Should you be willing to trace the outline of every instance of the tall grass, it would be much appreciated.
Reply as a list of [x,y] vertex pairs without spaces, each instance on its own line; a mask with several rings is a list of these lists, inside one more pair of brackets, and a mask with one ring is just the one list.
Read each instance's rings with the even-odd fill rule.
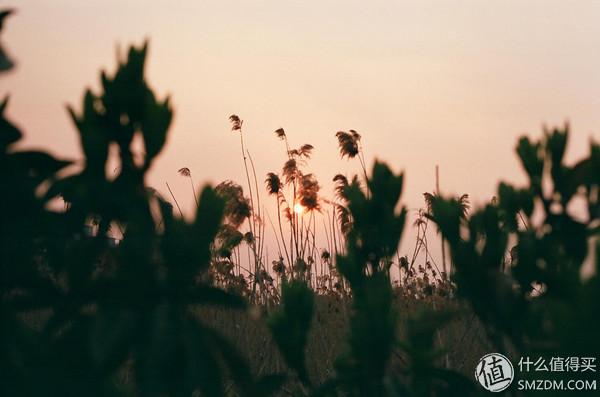
[[[442,337],[458,317],[482,326],[494,349],[514,359],[520,356],[596,357],[600,354],[598,314],[600,298],[600,146],[592,140],[589,155],[570,166],[563,161],[570,128],[547,129],[538,141],[523,137],[516,150],[529,181],[523,188],[501,182],[496,200],[471,212],[465,197],[426,196],[428,206],[417,216],[417,242],[411,258],[397,253],[408,210],[400,204],[404,177],[377,161],[368,173],[356,131],[337,135],[343,154],[358,156],[365,180],[335,176],[337,197],[326,202],[315,177],[303,169],[314,147],[307,144],[291,150],[284,130],[275,131],[285,144],[287,157],[281,175],[267,174],[267,190],[277,198],[280,253],[277,263],[278,286],[263,264],[264,224],[257,178],[251,156],[244,145],[241,118],[232,116],[233,131],[239,133],[249,196],[232,180],[200,189],[193,221],[173,215],[173,205],[145,184],[145,176],[165,145],[173,113],[169,98],[160,98],[145,79],[146,43],[119,56],[115,73],[101,73],[99,91],[86,90],[79,109],[68,107],[85,159],[83,169],[67,174],[61,173],[71,162],[40,151],[16,150],[23,133],[6,115],[7,98],[0,103],[0,206],[3,212],[0,234],[0,394],[8,396],[54,395],[59,396],[266,396],[278,394],[308,396],[475,396],[481,394],[473,380],[458,371]],[[344,316],[344,329],[335,329],[336,354],[327,354],[332,368],[314,377],[309,352],[316,322],[322,321],[320,304]],[[264,350],[256,349],[262,360],[258,369],[231,339],[242,335],[213,328],[208,318],[218,319],[236,310],[232,326],[248,316],[263,325],[248,325],[253,346],[276,346],[276,367],[266,372]],[[426,230],[433,221],[451,250],[452,274],[442,273],[429,253]],[[317,254],[317,212],[332,207],[323,223],[329,249]],[[595,250],[594,274],[582,277],[582,268],[590,255]],[[124,238],[116,247],[109,239],[111,227],[119,226]],[[105,174],[111,151],[120,163],[114,175]],[[62,212],[53,211],[48,203],[59,198],[69,203]],[[394,260],[405,274],[399,281],[390,276]],[[575,217],[570,206],[579,200],[585,217]],[[571,373],[547,373],[547,379],[566,380]],[[467,327],[453,343],[461,345],[473,327]],[[241,268],[244,243],[251,268]],[[415,262],[420,250],[425,252],[425,266]],[[181,169],[195,191],[191,170]],[[317,259],[330,273],[314,271]],[[142,152],[132,142],[140,137],[145,146]],[[11,66],[0,52],[0,65]],[[592,370],[581,377],[593,381]],[[0,28],[7,12],[0,12]],[[512,388],[513,395],[528,394]]]

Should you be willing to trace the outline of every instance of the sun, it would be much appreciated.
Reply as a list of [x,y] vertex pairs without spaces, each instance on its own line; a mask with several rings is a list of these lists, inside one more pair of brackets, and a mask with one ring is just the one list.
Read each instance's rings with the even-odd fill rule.
[[296,203],[294,206],[294,212],[299,215],[301,215],[305,212],[306,208],[299,203]]

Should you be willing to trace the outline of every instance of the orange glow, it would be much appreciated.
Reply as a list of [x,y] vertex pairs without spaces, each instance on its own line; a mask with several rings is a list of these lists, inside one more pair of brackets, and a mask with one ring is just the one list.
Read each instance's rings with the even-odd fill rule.
[[296,203],[294,207],[294,212],[299,215],[301,215],[305,212],[306,208],[299,203]]
[[[332,179],[335,174],[362,175],[358,159],[340,159],[335,132],[354,128],[361,134],[368,174],[375,158],[388,162],[395,172],[405,171],[407,178],[402,200],[410,209],[423,207],[423,192],[431,192],[435,184],[435,164],[440,166],[440,188],[444,194],[469,194],[474,204],[488,202],[497,192],[497,179],[526,183],[513,149],[518,138],[525,133],[539,138],[540,124],[561,125],[567,119],[572,120],[573,131],[566,155],[569,161],[588,154],[590,134],[598,141],[600,121],[600,53],[598,49],[600,2],[575,2],[545,1],[543,8],[536,2],[445,2],[375,1],[379,5],[353,0],[344,3],[344,8],[329,0],[316,7],[308,2],[239,2],[217,1],[69,0],[58,1],[13,0],[19,11],[5,23],[1,42],[16,63],[16,70],[2,75],[0,97],[12,92],[7,116],[26,132],[21,147],[46,149],[60,158],[82,159],[78,135],[64,108],[65,102],[80,110],[85,86],[99,92],[99,69],[114,74],[116,47],[123,56],[128,44],[140,45],[146,37],[150,39],[147,80],[160,99],[170,93],[176,113],[167,143],[147,175],[147,183],[168,199],[167,181],[186,215],[194,214],[197,207],[188,178],[180,177],[176,170],[190,169],[197,190],[202,184],[233,180],[248,190],[238,134],[231,133],[228,117],[237,113],[244,121],[244,145],[255,161],[257,180],[262,182],[268,172],[277,171],[288,158],[285,145],[272,131],[284,127],[292,149],[306,143],[316,147],[305,172],[314,173],[321,185],[320,194],[330,198],[334,195]],[[263,196],[267,212],[276,216],[276,200]],[[308,212],[290,196],[291,213],[300,215]],[[408,232],[401,251],[408,250],[416,243]],[[271,233],[270,245],[277,244]]]

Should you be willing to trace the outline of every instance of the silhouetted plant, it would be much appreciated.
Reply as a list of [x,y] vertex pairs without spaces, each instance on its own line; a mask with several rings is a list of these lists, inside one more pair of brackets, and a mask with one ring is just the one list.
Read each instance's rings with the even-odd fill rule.
[[341,157],[346,157],[349,159],[354,158],[358,158],[365,178],[365,182],[367,182],[368,178],[365,159],[361,144],[361,135],[356,131],[351,129],[347,132],[343,131],[339,131],[335,134],[337,139]]
[[[592,141],[589,156],[571,166],[564,164],[564,157],[569,131],[567,126],[561,129],[546,130],[542,139],[534,142],[525,137],[518,140],[517,153],[530,183],[521,189],[502,182],[499,186],[497,199],[474,213],[467,222],[463,221],[461,204],[458,200],[437,198],[431,202],[433,217],[450,246],[455,269],[454,278],[459,296],[467,299],[487,328],[489,334],[499,350],[529,356],[596,357],[600,352],[598,321],[592,320],[599,311],[599,257],[596,252],[594,267],[588,275],[583,274],[584,262],[593,260],[588,247],[595,245],[598,253],[600,206],[599,188],[600,178],[600,146]],[[516,245],[509,250],[510,241],[516,241]],[[561,373],[551,373],[555,377],[562,378]],[[505,257],[509,251],[511,255],[510,261]]]
[[[418,230],[421,226],[423,228],[421,238],[418,234],[417,244],[420,244],[418,249],[414,252],[417,254],[421,246],[425,246],[426,258],[426,263],[430,260],[433,261],[433,258],[427,259],[428,251],[426,231],[428,223],[428,220],[433,218],[432,209],[432,205],[438,194],[433,194],[427,192],[423,194],[426,206],[426,212],[420,212],[418,220],[414,223]],[[470,208],[469,195],[467,194],[462,194],[457,200],[461,208],[461,219],[466,220]],[[443,278],[447,280],[448,274],[452,272],[451,263],[448,269],[446,265],[445,248],[446,248],[444,239],[442,237],[442,256]],[[414,255],[411,264],[411,269],[416,257]],[[439,226],[436,231],[439,233]]]
[[[275,232],[278,243],[283,247],[283,252],[279,251],[279,256],[287,259],[290,278],[300,277],[312,281],[312,274],[309,270],[315,261],[316,251],[316,224],[314,212],[321,210],[321,199],[319,195],[320,187],[315,175],[303,172],[302,168],[310,157],[314,148],[311,144],[305,144],[296,149],[290,148],[286,132],[282,127],[275,131],[275,135],[285,143],[287,159],[282,168],[282,178],[276,173],[268,173],[265,183],[269,194],[276,196],[277,201],[279,236]],[[282,211],[289,226],[289,240],[284,234],[281,218]],[[308,214],[308,222],[305,223],[305,214]],[[291,200],[286,198],[286,194],[291,196]],[[288,193],[284,192],[285,188],[289,189]]]
[[180,169],[179,168],[178,173],[182,176],[189,178],[191,186],[196,207],[199,205],[198,198],[197,198],[195,186],[193,180],[190,169],[186,167],[184,167]]
[[[473,384],[457,374],[439,369],[434,365],[437,355],[433,353],[433,341],[431,328],[411,328],[411,339],[403,345],[398,344],[397,314],[393,306],[394,295],[389,275],[390,260],[396,252],[405,222],[406,209],[396,210],[403,184],[403,175],[395,175],[383,164],[376,162],[368,183],[369,195],[361,188],[356,180],[342,191],[355,222],[347,237],[347,254],[337,257],[337,265],[340,273],[349,283],[352,294],[352,314],[350,320],[350,329],[345,349],[335,362],[336,375],[321,385],[313,385],[306,372],[303,351],[312,312],[312,291],[298,281],[291,285],[284,284],[283,297],[284,306],[270,320],[271,330],[289,366],[295,370],[304,386],[304,394],[319,396],[343,395],[348,396],[394,396],[407,395],[422,396],[437,395],[457,384],[467,385],[459,390],[466,390]],[[407,383],[388,370],[393,348],[402,346],[411,360],[406,375],[411,380]],[[416,327],[422,324],[422,320],[415,320]]]
[[390,381],[387,386],[389,395],[398,396],[472,396],[477,395],[475,385],[470,378],[449,369],[440,367],[436,365],[445,352],[436,347],[434,337],[439,330],[455,317],[455,312],[448,310],[443,311],[421,310],[407,320],[405,327],[407,331],[405,339],[398,344],[407,357],[407,364],[402,372],[403,378],[397,378]]
[[[569,128],[547,131],[539,142],[522,137],[516,149],[530,183],[521,189],[502,182],[493,202],[469,215],[467,195],[452,199],[426,194],[428,209],[417,214],[417,244],[411,260],[397,252],[407,213],[399,204],[404,178],[377,161],[368,177],[357,131],[336,133],[342,157],[359,157],[366,183],[336,175],[336,200],[323,200],[316,177],[302,169],[314,149],[309,143],[291,150],[283,128],[274,133],[285,142],[287,159],[281,174],[269,173],[265,182],[268,193],[277,197],[280,238],[285,251],[271,264],[282,285],[281,305],[270,314],[267,324],[291,374],[257,375],[228,339],[205,324],[198,310],[206,304],[241,310],[247,305],[240,293],[258,303],[256,289],[278,298],[274,281],[262,264],[263,227],[256,174],[242,135],[243,120],[232,114],[232,130],[239,132],[250,197],[245,197],[241,186],[229,181],[203,189],[197,198],[189,168],[179,169],[180,175],[190,178],[197,207],[192,222],[173,216],[173,206],[145,183],[146,174],[165,145],[173,114],[169,99],[159,99],[144,78],[147,46],[131,47],[113,75],[101,73],[101,93],[86,90],[81,110],[68,109],[78,132],[85,160],[82,168],[69,171],[70,163],[42,152],[14,150],[22,135],[18,127],[6,118],[7,98],[0,103],[0,204],[3,209],[0,231],[0,395],[105,396],[222,396],[233,390],[241,396],[268,396],[280,391],[284,381],[296,381],[302,396],[470,396],[478,393],[471,380],[439,364],[446,352],[434,341],[440,329],[458,314],[453,310],[423,310],[407,319],[405,337],[400,339],[395,299],[456,294],[468,301],[499,350],[507,354],[586,357],[600,355],[600,325],[594,319],[599,310],[600,226],[600,146],[592,141],[589,157],[569,166],[563,161]],[[305,355],[315,304],[313,273],[317,292],[328,291],[352,300],[348,336],[331,378],[322,383],[312,380]],[[451,282],[433,283],[440,272],[427,250],[427,221],[433,220],[450,246],[455,269]],[[324,203],[333,205],[328,250],[316,251],[314,214]],[[239,245],[243,243],[253,251],[254,269],[245,269],[253,284],[251,289],[242,273]],[[389,273],[395,256],[410,282],[395,290]],[[114,146],[120,165],[111,176],[105,170]],[[412,267],[421,246],[426,250],[425,266]],[[281,210],[291,227],[288,246],[282,229]],[[0,72],[13,66],[0,47]],[[53,211],[53,199],[67,203],[63,212]],[[310,273],[320,261],[330,272]],[[400,369],[392,366],[392,355],[403,358]],[[133,373],[132,381],[118,380],[124,372]],[[589,274],[582,274],[587,260],[594,267]],[[119,229],[123,237],[118,242],[111,231]],[[292,189],[292,199],[287,201],[283,189]],[[0,12],[0,28],[9,12]],[[588,248],[595,244],[594,264]],[[248,220],[248,232],[239,229]]]
[[46,200],[39,199],[37,192],[47,182],[54,180],[57,172],[70,164],[42,152],[16,151],[11,147],[20,140],[22,135],[18,128],[6,118],[7,98],[0,103],[0,190],[0,204],[4,210],[0,224],[0,353],[0,370],[4,374],[0,379],[0,395],[26,395],[47,388],[46,382],[52,380],[51,375],[43,373],[43,360],[47,359],[47,350],[40,339],[43,333],[23,322],[23,314],[49,306],[55,297],[56,284],[43,265],[49,239],[53,233],[60,233],[60,229],[56,228],[56,215],[45,210]]
[[[2,205],[11,209],[3,218],[0,231],[2,268],[0,348],[2,352],[0,390],[1,395],[139,395],[143,396],[190,395],[198,390],[205,396],[222,396],[225,392],[223,381],[225,369],[236,382],[242,395],[268,395],[278,387],[282,377],[272,376],[257,381],[226,339],[204,325],[193,311],[198,305],[215,304],[233,308],[244,308],[243,299],[201,282],[211,260],[210,247],[220,227],[225,205],[213,189],[207,187],[202,190],[194,222],[172,217],[172,206],[144,185],[144,175],[165,143],[172,115],[169,100],[159,101],[143,79],[147,45],[131,49],[113,76],[101,73],[102,93],[85,92],[82,113],[69,109],[80,136],[85,161],[84,170],[55,182],[57,172],[69,164],[41,152],[15,152],[9,147],[21,137],[19,130],[3,116],[7,101],[0,106],[0,122]],[[118,146],[121,165],[115,179],[108,178],[105,171],[111,145]],[[46,210],[48,201],[60,195],[70,204],[64,213]],[[115,247],[109,246],[108,232],[114,223],[123,228],[123,240]],[[131,365],[135,381],[124,385],[114,381],[119,372]],[[143,153],[134,153],[132,143],[137,134],[145,145]],[[84,233],[91,218],[98,230],[90,235]],[[39,312],[33,325],[22,317]],[[158,214],[150,211],[156,203]],[[43,183],[51,186],[40,192]]]
[[[253,270],[252,274],[253,280],[253,298],[255,298],[256,287],[260,283],[256,276],[264,270],[264,265],[262,262],[262,254],[264,246],[264,225],[260,200],[260,195],[256,173],[250,152],[245,147],[244,141],[243,120],[237,115],[233,114],[228,118],[232,126],[232,131],[239,133],[240,139],[240,144],[244,166],[248,187],[250,206],[250,215],[248,218],[248,224],[252,238],[247,241],[253,254]],[[251,182],[248,160],[249,160],[252,171],[253,178]],[[252,185],[254,181],[254,191]]]
[[396,338],[396,315],[392,307],[393,294],[389,276],[388,259],[395,255],[405,222],[406,210],[396,211],[397,205],[402,189],[403,175],[396,176],[382,163],[374,163],[372,176],[367,185],[370,192],[368,197],[355,180],[345,191],[354,224],[347,237],[347,252],[345,256],[338,256],[337,261],[339,271],[348,280],[353,296],[353,314],[350,325],[351,329],[346,353],[337,361],[336,366],[339,373],[340,387],[350,395],[384,395],[384,380],[388,363]]
[[[13,68],[14,64],[12,60],[8,55],[4,49],[0,40],[0,73],[7,71]],[[12,10],[0,10],[0,34],[2,31],[5,19],[15,11]]]
[[280,308],[268,318],[268,324],[274,339],[278,346],[288,366],[296,372],[300,381],[306,384],[310,385],[305,359],[305,350],[307,341],[308,331],[311,323],[314,306],[314,297],[312,292],[304,282],[296,280],[282,283],[282,300]]

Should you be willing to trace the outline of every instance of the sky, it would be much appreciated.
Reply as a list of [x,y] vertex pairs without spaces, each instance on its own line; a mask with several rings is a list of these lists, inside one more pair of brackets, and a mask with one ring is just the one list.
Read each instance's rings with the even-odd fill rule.
[[272,131],[283,126],[293,146],[309,143],[316,147],[308,168],[320,179],[323,195],[332,197],[331,177],[340,172],[350,175],[360,172],[359,163],[339,158],[335,131],[353,129],[361,133],[368,165],[376,158],[388,162],[394,170],[406,172],[404,201],[411,210],[423,206],[422,193],[435,189],[435,165],[439,165],[441,191],[447,194],[469,194],[475,205],[491,200],[500,179],[522,184],[526,181],[513,151],[517,140],[523,134],[540,137],[543,125],[561,125],[568,120],[572,129],[568,158],[574,160],[588,153],[590,137],[600,140],[600,1],[444,1],[323,1],[73,0],[21,0],[0,2],[19,11],[6,23],[3,40],[19,67],[2,80],[0,94],[11,93],[9,115],[27,134],[22,147],[46,149],[61,157],[81,158],[77,134],[65,110],[66,103],[80,108],[84,87],[98,88],[98,70],[115,71],[117,49],[151,40],[147,76],[159,96],[171,95],[176,112],[166,149],[151,170],[148,183],[166,194],[165,181],[169,183],[185,211],[190,214],[195,202],[188,181],[176,174],[180,167],[189,167],[197,185],[231,179],[242,183],[245,179],[237,134],[230,131],[228,116],[234,113],[243,118],[246,140],[261,182],[268,171],[279,172],[287,155]]

